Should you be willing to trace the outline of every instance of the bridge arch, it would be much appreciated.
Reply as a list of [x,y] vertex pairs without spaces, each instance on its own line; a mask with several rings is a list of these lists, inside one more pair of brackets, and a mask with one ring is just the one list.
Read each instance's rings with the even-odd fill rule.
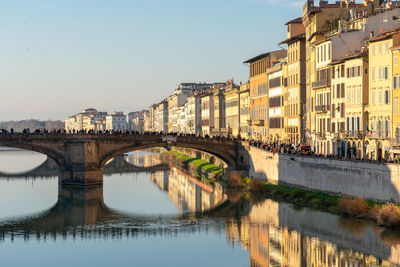
[[[194,143],[186,142],[176,142],[170,146],[176,147],[180,147],[185,148],[194,149],[205,152],[217,157],[223,161],[227,164],[228,168],[236,170],[237,166],[234,155],[231,154],[226,151],[222,150],[217,146],[209,146],[205,147],[204,145]],[[133,145],[128,145],[120,147],[105,154],[100,158],[99,167],[104,169],[105,164],[111,159],[122,154],[135,151],[159,147],[165,147],[167,143],[163,142],[156,142],[152,144],[140,145],[135,144]]]
[[22,142],[12,142],[0,141],[0,147],[4,147],[21,149],[34,152],[40,153],[49,157],[56,161],[56,162],[59,166],[61,165],[65,165],[65,158],[63,154],[54,149],[39,145],[26,143]]

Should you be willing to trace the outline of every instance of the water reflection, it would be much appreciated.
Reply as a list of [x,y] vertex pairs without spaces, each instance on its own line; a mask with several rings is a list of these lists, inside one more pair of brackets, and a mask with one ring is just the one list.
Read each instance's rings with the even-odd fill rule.
[[325,213],[305,209],[300,211],[294,210],[290,205],[270,200],[266,200],[260,204],[253,206],[249,215],[238,219],[231,218],[226,220],[226,236],[232,245],[238,243],[250,253],[250,260],[251,266],[400,266],[400,244],[388,244],[382,237],[383,230],[371,222],[356,221]]
[[[118,158],[109,163],[103,187],[79,188],[58,187],[57,178],[52,176],[47,180],[39,181],[9,180],[0,182],[0,238],[4,250],[23,239],[29,245],[23,253],[28,253],[36,240],[46,252],[51,246],[62,246],[66,240],[74,240],[68,252],[87,255],[91,249],[83,246],[82,251],[78,253],[76,248],[86,244],[109,251],[114,251],[115,255],[125,255],[126,263],[130,263],[132,253],[137,252],[134,257],[144,265],[168,265],[261,266],[400,266],[400,236],[398,232],[379,227],[372,222],[349,219],[322,212],[307,209],[297,210],[290,205],[269,200],[263,200],[252,203],[250,195],[237,192],[225,192],[221,186],[210,186],[175,168],[160,170],[161,163],[157,155],[145,153]],[[123,240],[124,246],[129,243],[126,253],[114,249],[117,243],[109,240]],[[28,210],[44,210],[27,216]],[[134,173],[142,169],[147,167],[148,173]],[[25,215],[11,219],[9,215]],[[50,244],[40,242],[44,240],[53,240]],[[41,189],[29,191],[30,186]],[[86,265],[94,264],[90,258]],[[39,205],[39,198],[46,200]],[[6,253],[2,258],[9,259]]]

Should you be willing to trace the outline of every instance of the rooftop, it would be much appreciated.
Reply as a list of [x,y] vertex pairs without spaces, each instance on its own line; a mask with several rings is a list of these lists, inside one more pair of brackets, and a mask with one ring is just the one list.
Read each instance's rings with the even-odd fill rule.
[[278,52],[285,51],[284,49],[280,49],[282,50],[278,50],[264,53],[258,55],[243,62],[243,63],[247,64],[245,63],[251,63],[267,57],[272,54]]
[[304,23],[302,21],[302,17],[298,17],[298,18],[292,20],[285,23],[285,25],[292,24],[300,24]]
[[305,33],[304,33],[297,35],[280,42],[279,45],[282,44],[288,43],[299,40],[304,39],[305,39]]

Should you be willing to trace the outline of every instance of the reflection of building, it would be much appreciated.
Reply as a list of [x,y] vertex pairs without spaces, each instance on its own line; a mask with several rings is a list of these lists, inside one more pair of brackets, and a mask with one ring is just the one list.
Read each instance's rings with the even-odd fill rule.
[[168,184],[168,192],[170,199],[174,202],[178,209],[184,212],[199,212],[208,210],[214,207],[218,204],[225,200],[225,195],[221,192],[201,182],[195,178],[173,167],[169,173]]
[[[288,267],[297,266],[335,266],[339,267],[356,266],[398,266],[400,258],[397,252],[397,246],[383,245],[379,236],[372,236],[373,229],[358,231],[353,233],[347,229],[341,229],[341,219],[334,219],[339,224],[337,229],[330,229],[334,215],[326,214],[327,217],[317,212],[313,214],[318,217],[314,221],[309,219],[312,212],[297,212],[291,209],[288,204],[283,204],[270,200],[265,201],[253,206],[249,216],[226,220],[226,240],[232,245],[239,244],[250,253],[250,265],[259,267],[276,266],[284,266]],[[383,259],[378,256],[368,255],[365,250],[378,255],[384,255]],[[360,225],[358,221],[353,227],[359,229]],[[337,240],[336,244],[331,240]],[[347,249],[342,247],[347,245]]]
[[158,186],[160,190],[164,191],[168,191],[169,177],[169,172],[165,171],[160,171],[162,172],[158,172],[152,173],[150,175],[150,180],[154,182]]
[[155,153],[140,152],[136,152],[134,153],[129,153],[126,159],[127,162],[135,166],[142,167],[150,167],[155,166],[161,164],[160,155],[161,154]]

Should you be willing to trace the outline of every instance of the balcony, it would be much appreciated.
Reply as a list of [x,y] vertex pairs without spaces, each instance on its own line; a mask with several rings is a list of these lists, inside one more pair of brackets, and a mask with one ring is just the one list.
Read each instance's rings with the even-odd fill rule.
[[396,138],[392,138],[389,140],[390,146],[400,146],[400,136],[396,136]]
[[364,135],[361,131],[346,131],[345,133],[345,137],[348,138],[357,138],[361,139],[365,136]]
[[331,85],[331,80],[318,80],[320,81],[316,81],[312,82],[312,89],[316,89],[326,87],[330,87]]
[[247,120],[247,124],[248,126],[252,126],[252,120]]
[[391,136],[390,131],[372,131],[372,134],[370,131],[367,136],[370,138],[375,139],[390,139]]
[[326,113],[328,110],[328,105],[317,105],[319,106],[315,106],[315,112],[318,113]]
[[315,81],[313,81],[311,85],[312,87],[312,89],[316,89],[326,87],[330,87],[331,83],[331,75],[330,68],[325,68],[317,70],[314,77],[315,77]]
[[264,126],[264,120],[253,120],[253,125],[258,126]]

